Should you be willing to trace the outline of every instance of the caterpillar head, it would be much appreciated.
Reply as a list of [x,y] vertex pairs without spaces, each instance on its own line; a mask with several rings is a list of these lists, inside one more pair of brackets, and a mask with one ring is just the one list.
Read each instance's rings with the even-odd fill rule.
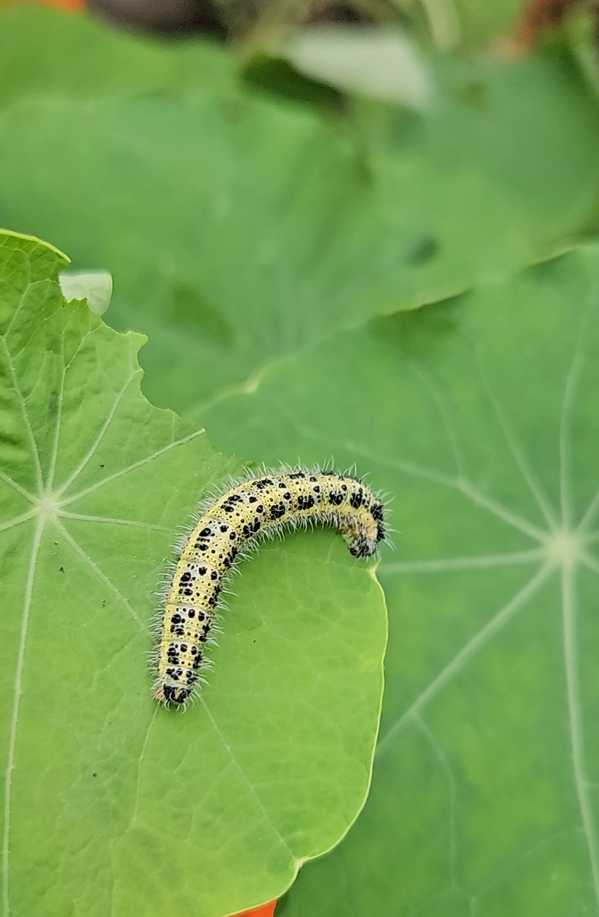
[[385,539],[385,532],[383,506],[380,502],[374,502],[360,520],[360,524],[356,531],[351,533],[349,548],[351,554],[356,557],[370,557],[376,552],[379,542]]

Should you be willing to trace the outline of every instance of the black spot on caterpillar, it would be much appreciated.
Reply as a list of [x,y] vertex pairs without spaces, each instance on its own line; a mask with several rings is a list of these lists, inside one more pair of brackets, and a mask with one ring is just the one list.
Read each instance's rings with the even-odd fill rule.
[[184,706],[198,684],[205,651],[223,583],[241,551],[252,542],[291,527],[312,522],[336,527],[345,537],[352,555],[359,558],[374,555],[379,542],[385,538],[384,510],[380,499],[360,480],[330,471],[296,469],[266,474],[240,482],[205,506],[201,515],[182,547],[166,597],[159,624],[159,642],[155,653],[156,677],[153,687],[154,698],[166,706]]

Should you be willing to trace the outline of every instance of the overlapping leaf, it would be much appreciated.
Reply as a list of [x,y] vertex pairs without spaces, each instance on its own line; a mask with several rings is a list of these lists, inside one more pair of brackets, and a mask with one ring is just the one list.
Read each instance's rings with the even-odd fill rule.
[[[230,384],[242,381],[267,362],[378,314],[428,303],[546,255],[568,234],[578,232],[593,215],[598,192],[599,133],[593,103],[560,60],[474,67],[459,78],[439,72],[434,101],[422,116],[376,110],[356,120],[250,91],[235,84],[229,53],[200,42],[166,47],[116,33],[83,17],[76,20],[46,11],[12,10],[1,12],[0,39],[6,63],[0,147],[0,219],[11,227],[52,239],[73,255],[76,268],[108,268],[114,276],[116,293],[106,319],[117,327],[146,331],[151,339],[144,353],[145,389],[154,403],[182,410],[195,406]],[[14,90],[15,72],[28,74]]]
[[[365,799],[380,707],[386,624],[382,593],[370,571],[350,556],[339,537],[328,531],[299,534],[269,546],[243,568],[213,657],[215,666],[197,704],[183,715],[157,707],[151,698],[147,658],[156,586],[167,565],[175,533],[184,527],[201,494],[239,469],[238,461],[214,451],[205,438],[168,411],[155,410],[140,393],[139,335],[118,335],[82,302],[65,303],[56,278],[65,256],[34,239],[0,234],[0,551],[3,591],[0,619],[0,744],[3,760],[1,889],[5,914],[146,915],[218,917],[273,899],[289,886],[301,862],[331,847],[345,832]],[[369,619],[368,631],[356,642],[356,620]]]
[[445,304],[375,322],[365,329],[333,338],[326,346],[282,362],[263,376],[255,391],[220,402],[206,417],[208,433],[219,446],[259,460],[300,456],[306,462],[333,457],[340,466],[354,461],[391,495],[397,549],[385,551],[380,569],[389,604],[391,629],[384,711],[371,794],[362,815],[344,842],[330,855],[304,869],[279,911],[286,917],[401,915],[554,917],[599,913],[598,783],[599,779],[599,619],[597,614],[599,490],[597,435],[599,427],[599,248],[592,246]]

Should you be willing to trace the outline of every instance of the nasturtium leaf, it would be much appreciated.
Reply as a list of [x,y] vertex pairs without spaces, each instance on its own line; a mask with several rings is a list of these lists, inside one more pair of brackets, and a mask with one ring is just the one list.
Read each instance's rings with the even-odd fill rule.
[[0,45],[27,75],[21,88],[0,93],[3,129],[0,145],[0,219],[12,227],[52,239],[73,256],[74,270],[109,269],[114,278],[114,296],[106,319],[121,331],[130,327],[150,335],[141,358],[146,371],[143,390],[157,404],[187,411],[259,370],[265,363],[379,314],[427,304],[553,253],[555,246],[590,222],[597,197],[599,130],[594,101],[561,59],[472,66],[462,79],[440,67],[431,105],[418,115],[395,109],[380,114],[389,136],[384,142],[360,119],[253,91],[235,80],[231,52],[200,42],[154,46],[145,38],[126,36],[85,17],[67,17],[54,11],[0,11]]
[[336,851],[304,869],[279,911],[286,917],[395,917],[399,915],[519,917],[598,914],[599,906],[599,666],[599,461],[599,246],[592,245],[446,303],[376,321],[362,329],[334,337],[324,346],[287,359],[265,372],[253,391],[218,402],[207,414],[206,426],[213,443],[255,460],[270,461],[274,455],[312,461],[333,457],[340,468],[353,462],[390,495],[396,548],[384,551],[379,570],[389,603],[390,629],[384,710],[370,799],[356,825]]
[[172,544],[187,524],[200,496],[241,470],[237,459],[215,452],[204,435],[169,411],[155,409],[141,394],[137,351],[144,338],[114,332],[82,302],[65,302],[57,279],[65,256],[35,239],[2,232],[0,239],[0,546],[3,594],[0,616],[0,745],[3,754],[2,877],[4,914],[143,917],[222,917],[275,899],[290,885],[301,863],[335,845],[357,815],[368,788],[382,692],[382,659],[386,638],[385,606],[372,569],[351,557],[339,535],[321,528],[269,544],[244,566],[212,654],[214,666],[196,704],[183,714],[155,705],[146,657],[152,645],[150,622],[157,608],[156,587],[168,568]]

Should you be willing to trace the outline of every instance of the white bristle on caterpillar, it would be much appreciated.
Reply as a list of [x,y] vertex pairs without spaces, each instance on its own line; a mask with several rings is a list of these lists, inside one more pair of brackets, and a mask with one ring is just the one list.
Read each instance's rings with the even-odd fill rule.
[[220,597],[225,581],[238,559],[252,542],[279,532],[288,527],[312,523],[335,526],[345,537],[350,551],[355,557],[369,557],[375,553],[379,542],[385,538],[384,512],[381,500],[359,479],[331,471],[298,469],[264,473],[237,483],[206,506],[190,534],[182,540],[174,573],[171,578],[159,624],[159,641],[155,654],[156,677],[153,687],[153,697],[166,706],[184,707],[202,679],[200,670],[209,666],[204,652],[217,609],[224,607]]

